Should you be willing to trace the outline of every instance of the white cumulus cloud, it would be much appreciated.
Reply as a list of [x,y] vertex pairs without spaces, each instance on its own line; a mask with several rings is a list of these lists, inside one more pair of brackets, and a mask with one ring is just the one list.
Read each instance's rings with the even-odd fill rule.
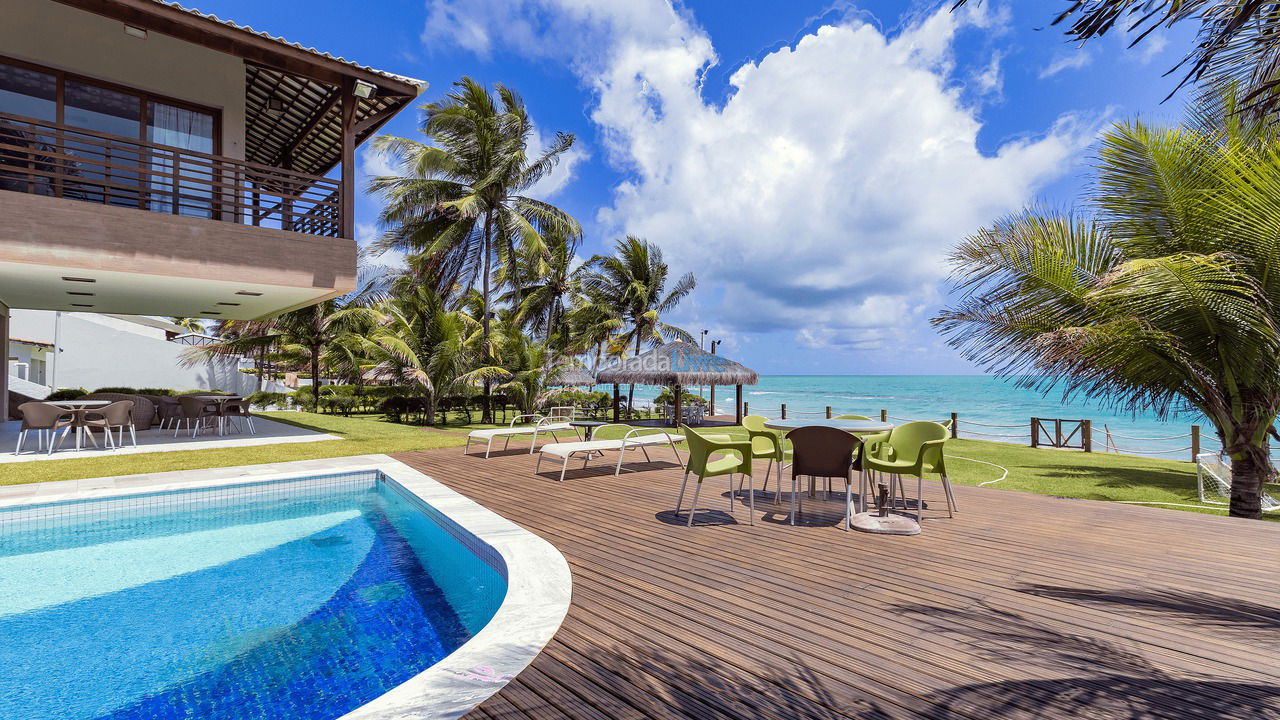
[[[609,158],[624,175],[597,219],[611,234],[636,234],[659,244],[677,270],[694,270],[700,282],[693,312],[737,330],[790,330],[805,346],[873,347],[906,323],[919,323],[937,303],[945,251],[960,238],[1033,200],[1038,189],[1061,176],[1094,134],[1093,122],[1067,116],[1037,135],[1010,139],[986,154],[977,147],[981,121],[964,99],[952,53],[956,33],[966,25],[992,24],[989,15],[940,11],[923,17],[890,35],[855,16],[817,28],[795,43],[732,70],[728,100],[713,104],[701,93],[705,70],[719,62],[711,39],[686,12],[661,0],[610,3],[604,0],[433,0],[428,32],[438,41],[450,36],[449,21],[485,28],[483,36],[462,32],[454,41],[481,53],[498,46],[568,61],[595,95],[592,113]],[[1000,60],[993,60],[983,92],[995,90]]]
[[1093,58],[1091,53],[1085,48],[1077,48],[1058,54],[1038,75],[1039,79],[1046,79],[1068,70],[1080,69],[1089,65]]

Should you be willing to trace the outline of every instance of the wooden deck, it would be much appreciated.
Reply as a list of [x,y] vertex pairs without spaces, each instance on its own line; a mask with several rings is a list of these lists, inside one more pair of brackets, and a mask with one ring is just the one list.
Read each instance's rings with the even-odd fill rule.
[[789,526],[782,511],[757,494],[756,525],[749,526],[743,497],[730,520],[725,478],[708,479],[695,528],[686,528],[671,516],[681,474],[668,449],[616,479],[607,463],[570,471],[566,483],[556,483],[559,465],[545,462],[540,477],[533,474],[535,458],[515,450],[485,460],[455,448],[396,456],[550,541],[566,556],[574,574],[573,605],[559,633],[529,668],[467,718],[795,718],[1097,719],[1280,719],[1280,525],[1089,501],[1065,500],[987,488],[956,487],[960,513],[946,519],[939,485],[927,482],[925,534],[914,537],[872,536],[840,530],[841,502],[810,501],[800,525]]

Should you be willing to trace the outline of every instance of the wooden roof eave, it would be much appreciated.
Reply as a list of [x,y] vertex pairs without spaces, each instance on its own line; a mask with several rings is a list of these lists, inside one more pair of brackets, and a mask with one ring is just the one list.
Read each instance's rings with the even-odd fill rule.
[[57,2],[238,57],[247,61],[271,67],[339,87],[345,78],[353,78],[377,86],[379,95],[394,95],[406,97],[406,103],[419,95],[421,86],[296,47],[171,6],[148,0],[56,0]]

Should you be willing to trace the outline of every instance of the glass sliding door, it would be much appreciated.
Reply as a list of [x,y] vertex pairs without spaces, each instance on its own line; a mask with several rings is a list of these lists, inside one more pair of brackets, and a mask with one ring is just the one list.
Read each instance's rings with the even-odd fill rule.
[[[141,159],[136,149],[85,135],[81,141],[69,136],[66,145],[67,154],[78,157],[73,168],[67,168],[68,173],[83,178],[85,182],[68,182],[64,192],[66,196],[113,205],[140,207],[139,176],[138,167]],[[64,83],[64,125],[130,138],[139,138],[141,131],[141,98],[137,95],[94,85],[69,78]]]
[[[195,217],[212,218],[214,213],[214,182],[220,178],[214,161],[203,158],[180,159],[178,155],[155,151],[150,164],[153,170],[149,209]],[[148,101],[147,141],[177,149],[209,154],[214,152],[215,119],[213,114],[156,101]]]
[[[0,127],[0,189],[43,195],[53,195],[51,178],[56,162],[51,153],[53,140],[30,125],[15,123]],[[11,64],[0,62],[0,112],[9,115],[47,121],[57,121],[57,79],[55,75]]]

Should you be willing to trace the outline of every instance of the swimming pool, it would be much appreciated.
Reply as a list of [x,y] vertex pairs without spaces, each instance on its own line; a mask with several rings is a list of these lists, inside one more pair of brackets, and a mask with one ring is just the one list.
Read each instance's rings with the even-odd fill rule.
[[0,700],[0,717],[33,720],[208,718],[330,720],[359,709],[428,671],[484,631],[509,597],[509,567],[500,552],[383,471],[376,468],[328,474],[0,508]]

